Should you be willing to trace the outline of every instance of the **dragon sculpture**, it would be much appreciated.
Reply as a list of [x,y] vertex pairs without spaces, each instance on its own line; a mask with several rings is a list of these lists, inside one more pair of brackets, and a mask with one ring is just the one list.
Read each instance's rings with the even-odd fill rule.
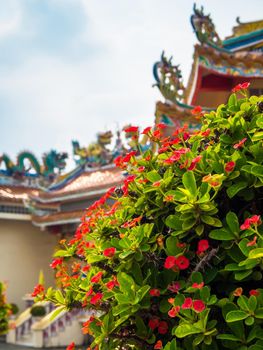
[[[52,149],[50,152],[44,154],[42,158],[43,160],[43,165],[41,165],[35,156],[30,152],[25,151],[18,154],[16,163],[13,162],[7,154],[3,154],[0,158],[0,167],[2,166],[2,162],[5,166],[5,170],[0,171],[3,173],[10,176],[27,176],[32,175],[32,168],[34,171],[34,176],[40,176],[47,177],[51,178],[55,176],[57,172],[59,173],[65,168],[66,164],[65,160],[68,156],[67,153],[59,153]],[[25,163],[29,164],[29,167],[26,168],[26,164]]]
[[106,146],[110,145],[112,140],[113,135],[111,131],[109,131],[102,133],[98,133],[97,138],[97,142],[92,143],[87,147],[80,147],[79,142],[75,140],[72,141],[73,150],[73,154],[79,158],[76,160],[77,164],[82,165],[84,164],[90,167],[94,167],[106,165],[111,163],[113,159],[113,154]]
[[[79,142],[74,140],[72,142],[73,148],[73,152],[74,156],[78,156],[74,159],[78,165],[83,165],[87,166],[91,168],[103,166],[108,165],[113,163],[113,161],[117,156],[126,154],[129,151],[136,149],[136,144],[129,133],[125,133],[125,137],[127,145],[124,145],[123,140],[121,136],[121,132],[119,130],[116,132],[115,143],[113,146],[112,143],[113,135],[111,131],[104,132],[97,135],[97,143],[92,143],[87,147],[80,147]],[[140,142],[141,149],[145,149],[149,147],[146,143],[147,143],[149,137],[145,134]],[[110,150],[107,146],[111,145]],[[128,125],[122,129],[124,130]]]
[[156,83],[152,86],[157,86],[164,97],[168,100],[175,103],[179,100],[179,101],[183,99],[184,95],[185,88],[182,81],[182,74],[180,68],[179,70],[179,65],[173,65],[171,56],[169,60],[165,57],[164,50],[161,56],[161,60],[155,63],[153,67],[153,73]]
[[195,33],[197,37],[201,44],[206,44],[213,47],[220,48],[222,47],[222,42],[216,31],[215,26],[210,16],[210,14],[206,15],[205,16],[204,12],[203,5],[200,10],[198,9],[197,8],[195,3],[193,9],[194,13],[191,17],[191,23]]

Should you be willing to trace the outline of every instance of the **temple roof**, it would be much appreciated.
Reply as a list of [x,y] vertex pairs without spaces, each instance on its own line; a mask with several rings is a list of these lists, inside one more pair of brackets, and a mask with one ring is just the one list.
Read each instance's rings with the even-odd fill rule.
[[8,185],[6,186],[0,186],[0,201],[3,202],[21,203],[22,204],[24,200],[26,200],[31,196],[36,196],[40,193],[38,189],[21,186],[12,186]]
[[241,23],[239,17],[237,19],[237,25],[233,27],[232,32],[233,30],[233,34],[230,36],[225,39],[228,39],[240,36],[263,29],[263,20],[262,20],[247,22]]
[[187,86],[183,82],[181,71],[178,66],[172,62],[172,57],[168,59],[162,52],[160,61],[155,63],[153,69],[153,73],[156,83],[153,85],[158,87],[165,100],[156,104],[156,122],[162,122],[166,123],[168,127],[173,128],[179,127],[186,123],[193,129],[199,124],[190,113],[195,106],[200,105],[203,111],[208,111],[214,108],[221,103],[225,103],[229,96],[233,87],[245,81],[250,82],[250,89],[249,93],[256,94],[263,90],[263,20],[246,23],[239,23],[233,30],[233,35],[225,40],[222,40],[217,33],[213,22],[210,15],[205,14],[202,6],[199,10],[194,4],[193,14],[190,20],[196,36],[199,43],[194,48],[193,63]]
[[32,215],[32,223],[36,226],[44,227],[46,226],[61,225],[75,223],[79,223],[82,216],[83,216],[84,211],[83,209],[81,210],[76,210],[68,212],[61,212],[53,213],[41,216],[36,215]]
[[103,193],[109,188],[122,182],[123,178],[122,172],[114,166],[110,166],[112,167],[108,167],[90,171],[84,171],[76,177],[72,179],[61,188],[53,190],[39,192],[36,196],[32,194],[30,197],[38,202],[43,202],[48,203],[52,202],[72,200],[72,199],[95,196]]

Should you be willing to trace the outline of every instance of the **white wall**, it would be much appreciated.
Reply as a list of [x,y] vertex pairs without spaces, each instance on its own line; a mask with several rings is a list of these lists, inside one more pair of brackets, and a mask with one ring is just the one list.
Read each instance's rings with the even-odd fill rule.
[[21,221],[0,219],[0,281],[8,281],[7,297],[9,302],[14,302],[19,306],[20,310],[24,309],[24,303],[21,298],[27,293],[31,293],[34,287],[38,282],[39,271],[43,269],[45,280],[47,286],[54,284],[53,271],[49,266],[58,240],[58,237],[33,226],[30,221]]

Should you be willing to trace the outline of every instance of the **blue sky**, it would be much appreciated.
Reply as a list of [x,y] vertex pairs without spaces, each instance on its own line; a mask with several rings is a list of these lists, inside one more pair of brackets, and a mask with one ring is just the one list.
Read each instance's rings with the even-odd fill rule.
[[[0,0],[0,116],[1,126],[0,153],[5,152],[14,157],[21,150],[31,150],[38,156],[53,148],[71,153],[71,139],[78,139],[83,146],[95,140],[97,131],[113,130],[130,122],[144,127],[153,124],[155,103],[161,97],[157,89],[153,89],[152,64],[159,59],[162,49],[169,55],[174,55],[174,62],[181,65],[186,83],[192,62],[193,46],[196,40],[189,21],[194,1],[168,0]],[[196,2],[199,6],[204,4],[205,12],[211,15],[221,38],[230,35],[237,16],[244,22],[259,19],[263,12],[263,0],[244,1],[236,0],[204,0]]]

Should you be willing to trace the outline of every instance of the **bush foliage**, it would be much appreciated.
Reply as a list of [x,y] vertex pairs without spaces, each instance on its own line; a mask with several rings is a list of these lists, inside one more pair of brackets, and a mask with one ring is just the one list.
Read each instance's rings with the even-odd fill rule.
[[[34,294],[67,308],[78,307],[91,308],[97,311],[83,326],[83,331],[95,337],[90,349],[163,349],[167,350],[220,349],[259,350],[263,348],[263,291],[262,287],[263,251],[263,227],[260,216],[263,196],[263,153],[262,149],[263,131],[263,97],[247,97],[245,89],[234,90],[244,95],[238,100],[236,92],[231,95],[226,105],[220,105],[217,110],[205,115],[198,109],[193,111],[202,121],[201,130],[190,134],[184,126],[170,137],[162,138],[164,124],[159,124],[153,129],[147,128],[143,131],[158,147],[158,153],[149,150],[139,155],[132,151],[115,162],[128,173],[121,188],[111,188],[105,196],[88,208],[73,239],[69,242],[61,241],[62,248],[57,252],[51,265],[56,271],[56,276],[61,288],[44,290],[40,285]],[[137,138],[139,128],[133,127],[128,130]]]
[[0,335],[7,333],[9,327],[8,326],[8,316],[9,316],[11,312],[11,308],[10,304],[7,303],[5,293],[6,286],[1,281],[0,283]]

